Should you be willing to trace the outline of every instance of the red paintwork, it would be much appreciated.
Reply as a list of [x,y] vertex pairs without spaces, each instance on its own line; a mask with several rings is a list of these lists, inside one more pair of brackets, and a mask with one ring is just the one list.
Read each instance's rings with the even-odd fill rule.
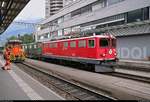
[[[85,58],[89,59],[89,58],[93,60],[115,60],[116,58],[116,48],[111,46],[103,48],[101,46],[100,48],[99,41],[102,38],[115,39],[114,37],[108,36],[103,36],[101,35],[99,36],[85,37],[81,38],[67,39],[63,40],[53,41],[43,43],[42,49],[42,53],[45,55],[51,56],[52,55],[62,56],[69,57],[84,58],[85,60]],[[78,46],[78,42],[81,40],[86,40],[86,47],[84,48],[79,48]],[[88,40],[90,40],[93,39],[95,40],[95,44],[96,44],[94,48],[89,48],[88,45]],[[75,48],[71,48],[70,46],[70,42],[73,42],[71,41],[76,41],[76,46]],[[57,48],[50,48],[50,43],[57,43]],[[64,48],[63,43],[64,42],[68,42],[69,46],[68,48]],[[112,54],[109,54],[109,50],[111,52],[110,50],[112,50]]]

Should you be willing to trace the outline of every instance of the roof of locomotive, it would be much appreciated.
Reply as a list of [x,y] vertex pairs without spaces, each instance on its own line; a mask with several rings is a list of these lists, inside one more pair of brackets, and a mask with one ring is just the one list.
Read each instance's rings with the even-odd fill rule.
[[76,38],[64,39],[52,41],[47,41],[42,43],[56,42],[63,41],[61,42],[66,41],[80,40],[84,39],[97,38],[110,38],[110,37],[114,39],[116,39],[116,37],[112,35],[93,35],[95,36],[82,37]]

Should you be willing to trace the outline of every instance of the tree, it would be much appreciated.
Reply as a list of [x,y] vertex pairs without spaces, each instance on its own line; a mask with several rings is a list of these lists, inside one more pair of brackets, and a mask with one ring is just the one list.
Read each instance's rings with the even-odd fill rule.
[[9,40],[15,40],[19,39],[15,36],[11,36],[11,37],[7,39]]
[[20,40],[22,40],[23,44],[32,43],[34,42],[34,39],[31,33],[30,35],[28,34],[24,34],[26,35],[20,36]]
[[19,33],[18,37],[14,36],[12,36],[9,38],[7,39],[10,40],[21,40],[23,44],[32,43],[34,42],[34,38],[33,38],[32,34],[26,34],[22,36],[21,37]]

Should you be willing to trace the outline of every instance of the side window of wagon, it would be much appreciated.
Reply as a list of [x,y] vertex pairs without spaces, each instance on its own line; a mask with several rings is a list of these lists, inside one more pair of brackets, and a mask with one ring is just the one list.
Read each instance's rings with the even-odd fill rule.
[[36,43],[34,46],[34,49],[38,48],[37,47]]
[[25,47],[26,50],[28,48],[26,44]]
[[70,46],[71,48],[75,48],[76,46],[76,41],[72,41],[71,43],[70,41]]
[[86,46],[86,40],[80,40],[78,43],[78,47],[81,48],[85,48]]
[[32,49],[32,45],[31,44],[29,48]]
[[68,42],[64,42],[63,45],[66,49],[68,46]]
[[90,48],[94,48],[95,46],[95,40],[88,40],[88,47]]

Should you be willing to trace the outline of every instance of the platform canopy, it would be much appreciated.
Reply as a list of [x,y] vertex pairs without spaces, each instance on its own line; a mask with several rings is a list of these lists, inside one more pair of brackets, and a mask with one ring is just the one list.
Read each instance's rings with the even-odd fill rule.
[[1,34],[5,31],[15,18],[27,4],[30,0],[0,0],[0,34]]

